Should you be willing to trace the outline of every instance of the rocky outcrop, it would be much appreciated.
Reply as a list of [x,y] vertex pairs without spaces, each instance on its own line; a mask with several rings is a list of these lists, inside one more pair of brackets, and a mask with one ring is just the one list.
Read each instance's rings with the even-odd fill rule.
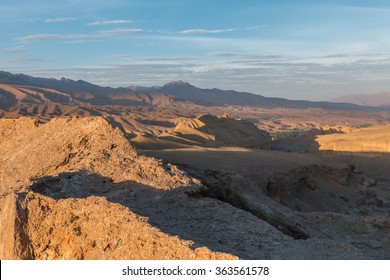
[[2,259],[114,259],[235,259],[236,257],[227,254],[211,252],[207,247],[192,248],[192,242],[183,240],[176,236],[171,236],[162,232],[157,228],[151,225],[146,217],[139,216],[127,208],[116,203],[112,203],[101,197],[93,196],[82,198],[62,199],[58,200],[32,191],[15,195],[11,193],[6,199],[6,204],[18,208],[8,213],[7,217],[2,217],[8,222],[1,231],[4,236],[1,242],[4,246],[0,252]]
[[1,212],[0,223],[0,258],[5,259],[199,259],[223,259],[236,257],[226,254],[214,253],[206,248],[192,248],[191,242],[165,234],[148,223],[146,219],[136,214],[127,208],[107,199],[111,191],[118,193],[118,189],[111,189],[109,183],[126,182],[126,187],[119,190],[125,198],[132,195],[130,189],[145,185],[150,189],[165,191],[172,189],[196,187],[199,183],[189,177],[172,165],[138,155],[118,129],[114,129],[103,118],[73,118],[53,119],[47,125],[31,119],[0,119],[0,152],[1,156],[0,183],[1,194],[0,205]]
[[0,119],[0,163],[2,167],[0,171],[0,186],[7,186],[8,190],[16,185],[21,186],[21,182],[28,182],[30,178],[37,178],[56,175],[63,172],[86,170],[108,177],[115,181],[132,180],[142,183],[149,184],[158,188],[175,188],[191,184],[191,180],[173,166],[169,164],[165,166],[158,160],[137,155],[137,153],[118,128],[114,129],[105,119],[97,117],[93,118],[66,118],[54,119],[44,125],[38,121],[27,118],[15,119]]

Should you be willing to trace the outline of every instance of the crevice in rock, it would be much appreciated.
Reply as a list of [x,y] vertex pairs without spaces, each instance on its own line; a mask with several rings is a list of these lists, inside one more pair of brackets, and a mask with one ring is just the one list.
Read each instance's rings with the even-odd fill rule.
[[21,202],[25,199],[26,193],[18,193],[16,200],[16,206],[17,216],[15,222],[15,251],[20,259],[31,260],[35,259],[34,251],[31,244],[31,241],[28,234],[27,223],[29,214],[27,209],[23,206]]

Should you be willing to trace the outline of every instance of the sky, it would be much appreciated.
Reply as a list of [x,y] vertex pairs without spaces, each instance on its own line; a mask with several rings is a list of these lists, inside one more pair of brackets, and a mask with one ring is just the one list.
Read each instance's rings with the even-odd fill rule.
[[50,1],[46,0],[0,0],[0,70],[42,77],[80,79],[104,86],[123,87],[134,85],[148,86],[161,85],[174,80],[184,80],[198,87],[229,89],[292,99],[325,100],[348,94],[368,94],[390,92],[390,1],[336,0],[320,1],[298,0],[294,1],[282,0],[265,1],[257,0],[233,0],[217,1],[195,0],[77,0]]

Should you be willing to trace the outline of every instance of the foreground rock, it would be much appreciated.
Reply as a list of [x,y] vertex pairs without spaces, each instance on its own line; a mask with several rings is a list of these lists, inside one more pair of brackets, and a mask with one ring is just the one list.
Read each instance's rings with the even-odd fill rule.
[[1,254],[1,259],[153,259],[236,259],[232,255],[221,253],[215,253],[204,247],[200,248],[193,248],[193,242],[183,240],[179,237],[166,234],[149,223],[147,218],[139,216],[125,207],[101,197],[93,196],[85,198],[71,198],[58,200],[33,192],[28,192],[8,196],[5,200],[2,211]]
[[[1,156],[0,184],[2,195],[0,205],[1,209],[0,232],[0,257],[15,259],[181,259],[230,259],[236,257],[226,254],[214,253],[206,248],[192,248],[191,242],[165,234],[148,223],[147,219],[136,214],[129,209],[107,199],[103,194],[111,191],[107,184],[111,182],[126,182],[126,188],[121,190],[124,197],[131,196],[131,189],[146,184],[151,189],[167,190],[184,187],[190,188],[198,184],[171,165],[164,165],[155,159],[138,156],[119,130],[112,128],[103,118],[75,118],[55,119],[44,125],[33,119],[23,118],[21,119],[3,119],[0,123],[0,152]],[[63,188],[58,187],[59,182]]]

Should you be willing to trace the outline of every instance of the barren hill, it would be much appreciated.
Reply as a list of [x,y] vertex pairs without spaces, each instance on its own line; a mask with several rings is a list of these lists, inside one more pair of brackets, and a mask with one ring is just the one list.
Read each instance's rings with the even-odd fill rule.
[[77,101],[69,94],[52,89],[28,86],[23,86],[0,84],[0,116],[3,115],[9,117],[15,117],[28,115],[46,118],[58,117],[59,116],[82,115],[86,116],[93,115],[100,115],[96,111],[90,110],[85,107],[85,103]]
[[271,141],[271,137],[269,133],[263,130],[258,129],[254,124],[244,120],[233,118],[226,114],[220,117],[212,116],[214,115],[205,114],[192,119],[188,119],[181,122],[177,125],[171,133],[163,133],[157,136],[139,135],[131,140],[139,147],[146,149],[158,149],[178,147],[200,146],[205,147],[235,146],[239,147],[256,148],[269,149]]

